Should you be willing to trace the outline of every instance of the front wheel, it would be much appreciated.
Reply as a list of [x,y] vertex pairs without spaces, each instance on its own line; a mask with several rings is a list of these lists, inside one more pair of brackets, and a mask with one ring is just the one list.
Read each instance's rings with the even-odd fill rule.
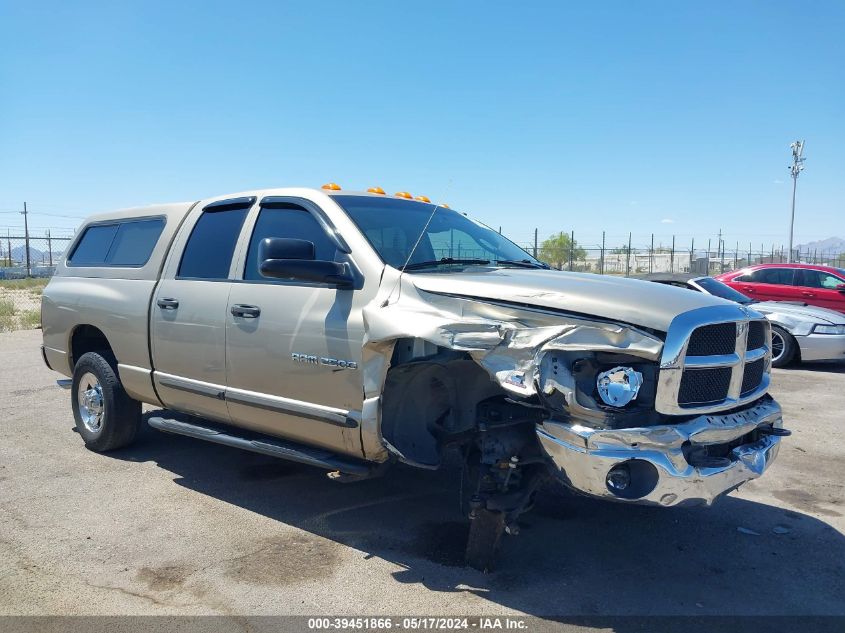
[[128,396],[123,387],[118,376],[114,357],[107,353],[90,352],[81,356],[74,368],[72,384],[72,408],[77,430],[89,449],[98,452],[105,452],[126,446],[134,441],[141,420],[141,404]]
[[792,362],[796,354],[797,348],[797,344],[793,336],[781,327],[772,325],[772,366],[780,368],[785,366]]

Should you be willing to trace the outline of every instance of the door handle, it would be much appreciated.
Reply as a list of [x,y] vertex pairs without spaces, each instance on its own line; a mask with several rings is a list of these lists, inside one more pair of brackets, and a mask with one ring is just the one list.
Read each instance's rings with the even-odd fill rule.
[[808,297],[814,297],[816,296],[815,293],[803,291],[802,294],[803,296]]
[[260,308],[256,306],[240,304],[236,304],[231,307],[231,314],[236,317],[247,318],[257,318],[260,314]]
[[179,302],[177,299],[169,298],[162,298],[157,300],[157,306],[163,309],[168,310],[176,310],[179,306]]
[[743,286],[743,291],[748,292],[753,292],[755,291],[753,287],[745,286]]

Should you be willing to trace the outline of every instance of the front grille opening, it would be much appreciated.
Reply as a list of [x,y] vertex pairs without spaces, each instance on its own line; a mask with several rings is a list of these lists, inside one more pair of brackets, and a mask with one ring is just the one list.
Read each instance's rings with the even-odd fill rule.
[[690,337],[687,349],[686,356],[706,356],[731,354],[735,352],[736,340],[736,323],[730,322],[703,326],[695,329]]
[[764,323],[757,321],[751,321],[749,324],[749,330],[747,342],[747,349],[752,350],[761,348],[765,346],[766,332]]
[[680,406],[695,406],[722,402],[727,398],[732,372],[730,366],[710,369],[691,369],[684,372],[682,377],[678,395],[678,402]]
[[753,362],[746,364],[744,369],[742,386],[740,395],[744,396],[752,392],[759,387],[762,381],[765,367],[764,358],[761,358]]

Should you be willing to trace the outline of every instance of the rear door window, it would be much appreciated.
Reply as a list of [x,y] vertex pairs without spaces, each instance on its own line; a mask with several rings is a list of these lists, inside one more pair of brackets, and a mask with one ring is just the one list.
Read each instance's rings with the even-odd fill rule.
[[801,269],[796,271],[796,273],[794,285],[798,286],[822,289],[836,289],[838,285],[845,283],[835,276],[829,273],[822,271],[807,269]]
[[792,285],[794,269],[788,268],[767,268],[755,270],[751,274],[751,281],[755,283],[760,283],[780,285]]
[[243,206],[236,208],[208,208],[204,210],[194,227],[186,245],[178,270],[177,277],[182,278],[213,280],[227,280],[232,259],[242,226],[250,207]]
[[112,224],[95,225],[87,228],[68,260],[69,265],[103,267],[113,266],[124,267],[142,267],[148,261],[165,225],[164,217],[116,222]]

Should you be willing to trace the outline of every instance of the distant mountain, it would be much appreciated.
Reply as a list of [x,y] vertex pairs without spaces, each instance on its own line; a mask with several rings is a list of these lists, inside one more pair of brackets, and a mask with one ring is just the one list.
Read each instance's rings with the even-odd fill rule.
[[799,244],[796,248],[803,252],[811,251],[838,253],[845,252],[845,239],[837,237],[830,237],[825,239],[809,242],[805,244]]
[[[50,261],[50,253],[36,248],[30,246],[30,261],[33,266],[42,264]],[[11,248],[13,262],[24,263],[26,258],[26,248],[22,245]],[[61,252],[53,252],[52,259],[54,263],[61,257]],[[5,260],[7,256],[5,249],[0,259]]]
[[[12,259],[16,261],[23,261],[26,257],[26,250],[25,246],[18,246],[11,249]],[[43,254],[41,250],[31,247],[29,248],[30,254],[30,260],[40,262]]]

